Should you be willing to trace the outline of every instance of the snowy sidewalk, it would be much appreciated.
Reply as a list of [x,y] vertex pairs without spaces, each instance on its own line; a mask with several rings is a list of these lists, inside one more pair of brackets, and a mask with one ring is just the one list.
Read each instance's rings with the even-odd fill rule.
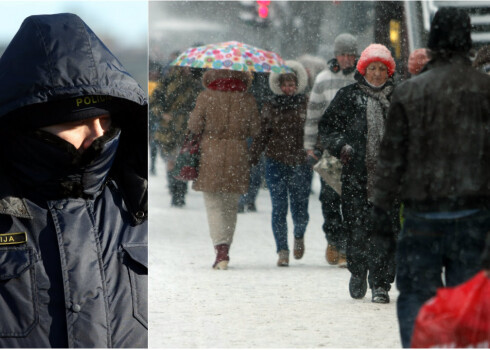
[[[320,183],[316,174],[313,183],[314,194],[310,198],[310,221],[305,237],[305,256],[300,260],[295,260],[291,254],[289,267],[282,268],[276,267],[277,256],[270,223],[271,204],[267,190],[260,190],[257,202],[258,213],[239,214],[235,237],[230,252],[230,263],[228,271],[216,271],[211,268],[214,258],[214,252],[208,230],[206,214],[202,194],[189,188],[185,208],[171,208],[163,162],[159,158],[157,168],[158,176],[150,176],[150,237],[150,277],[149,288],[150,348],[400,348],[396,310],[397,291],[394,284],[390,293],[391,303],[387,305],[372,303],[370,289],[363,300],[353,300],[348,293],[349,271],[328,265],[324,258],[326,243],[321,227],[323,222],[318,198]],[[290,232],[289,243],[292,250],[293,237]],[[291,233],[292,223],[289,215],[289,225]]]

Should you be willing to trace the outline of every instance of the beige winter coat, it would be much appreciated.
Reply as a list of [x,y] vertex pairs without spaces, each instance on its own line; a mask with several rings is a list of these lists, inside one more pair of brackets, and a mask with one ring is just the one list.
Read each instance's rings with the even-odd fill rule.
[[193,189],[197,191],[212,192],[237,193],[243,194],[248,191],[250,167],[246,138],[256,136],[260,130],[260,121],[257,106],[254,98],[249,92],[239,92],[211,90],[208,85],[216,79],[231,78],[239,79],[246,83],[249,89],[251,82],[251,75],[241,72],[222,70],[210,70],[203,75],[203,84],[206,88],[197,98],[195,109],[191,113],[187,128],[194,133],[203,133],[201,144],[201,160],[198,179],[193,183]]

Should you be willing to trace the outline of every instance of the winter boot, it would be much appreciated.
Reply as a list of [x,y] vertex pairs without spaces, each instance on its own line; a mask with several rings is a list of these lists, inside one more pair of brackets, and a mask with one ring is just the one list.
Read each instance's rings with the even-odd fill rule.
[[367,289],[367,272],[366,272],[359,276],[352,274],[349,283],[349,291],[352,298],[357,299],[361,299],[365,296]]
[[181,195],[173,195],[172,197],[171,206],[174,207],[181,208],[185,206],[185,198]]
[[220,270],[226,270],[230,259],[228,254],[229,250],[229,245],[225,244],[221,244],[215,246],[216,259],[213,265],[213,269]]
[[301,259],[303,256],[305,249],[304,242],[304,238],[295,238],[294,241],[294,247],[293,254],[295,259]]
[[244,204],[240,203],[239,203],[237,212],[240,213],[244,213],[245,211],[245,209]]
[[380,287],[376,288],[373,288],[372,291],[372,302],[375,303],[389,303],[390,301],[390,299],[388,293],[384,288]]
[[171,206],[174,207],[178,207],[180,208],[185,206],[185,196],[187,192],[187,183],[179,180],[173,179],[170,187],[170,191],[172,196]]
[[277,262],[277,266],[282,267],[287,267],[289,264],[289,251],[285,250],[280,250],[278,254],[279,258]]
[[247,211],[250,212],[257,212],[257,209],[255,203],[248,203],[247,206]]
[[343,268],[347,268],[347,261],[345,253],[339,253],[338,266],[338,267]]
[[337,265],[339,261],[339,253],[337,249],[334,245],[329,244],[327,245],[326,254],[326,258],[327,262],[331,265]]

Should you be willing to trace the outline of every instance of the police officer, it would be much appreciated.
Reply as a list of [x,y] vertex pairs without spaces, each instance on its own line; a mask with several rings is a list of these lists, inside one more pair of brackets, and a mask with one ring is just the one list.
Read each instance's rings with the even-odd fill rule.
[[31,16],[26,19],[0,59],[0,130],[2,143],[0,153],[0,347],[72,347],[95,348],[124,347],[147,347],[147,99],[142,89],[88,26],[77,15],[65,14]]

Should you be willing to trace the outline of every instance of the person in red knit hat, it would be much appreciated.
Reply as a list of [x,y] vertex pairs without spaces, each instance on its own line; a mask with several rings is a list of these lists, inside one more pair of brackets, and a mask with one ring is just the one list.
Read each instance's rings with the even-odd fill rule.
[[[393,76],[395,72],[396,64],[389,50],[381,44],[371,44],[362,53],[358,61],[355,76],[357,82],[340,89],[319,122],[319,138],[322,145],[330,154],[340,159],[343,165],[341,197],[345,231],[348,235],[346,252],[347,260],[347,267],[351,273],[349,288],[351,298],[361,299],[366,295],[368,280],[372,293],[372,303],[389,303],[388,293],[395,276],[394,254],[395,250],[395,233],[399,229],[396,206],[391,214],[391,222],[380,232],[375,231],[375,225],[371,220],[371,195],[378,151],[384,131],[384,122],[390,103],[390,97],[394,87]],[[378,242],[383,242],[383,247],[379,246]],[[381,237],[389,237],[388,241]]]
[[371,63],[376,62],[382,63],[385,67],[388,76],[384,79],[385,83],[388,77],[392,77],[395,72],[396,66],[395,62],[388,48],[381,44],[371,44],[362,52],[357,64],[357,70],[361,75],[365,76],[367,70]]

